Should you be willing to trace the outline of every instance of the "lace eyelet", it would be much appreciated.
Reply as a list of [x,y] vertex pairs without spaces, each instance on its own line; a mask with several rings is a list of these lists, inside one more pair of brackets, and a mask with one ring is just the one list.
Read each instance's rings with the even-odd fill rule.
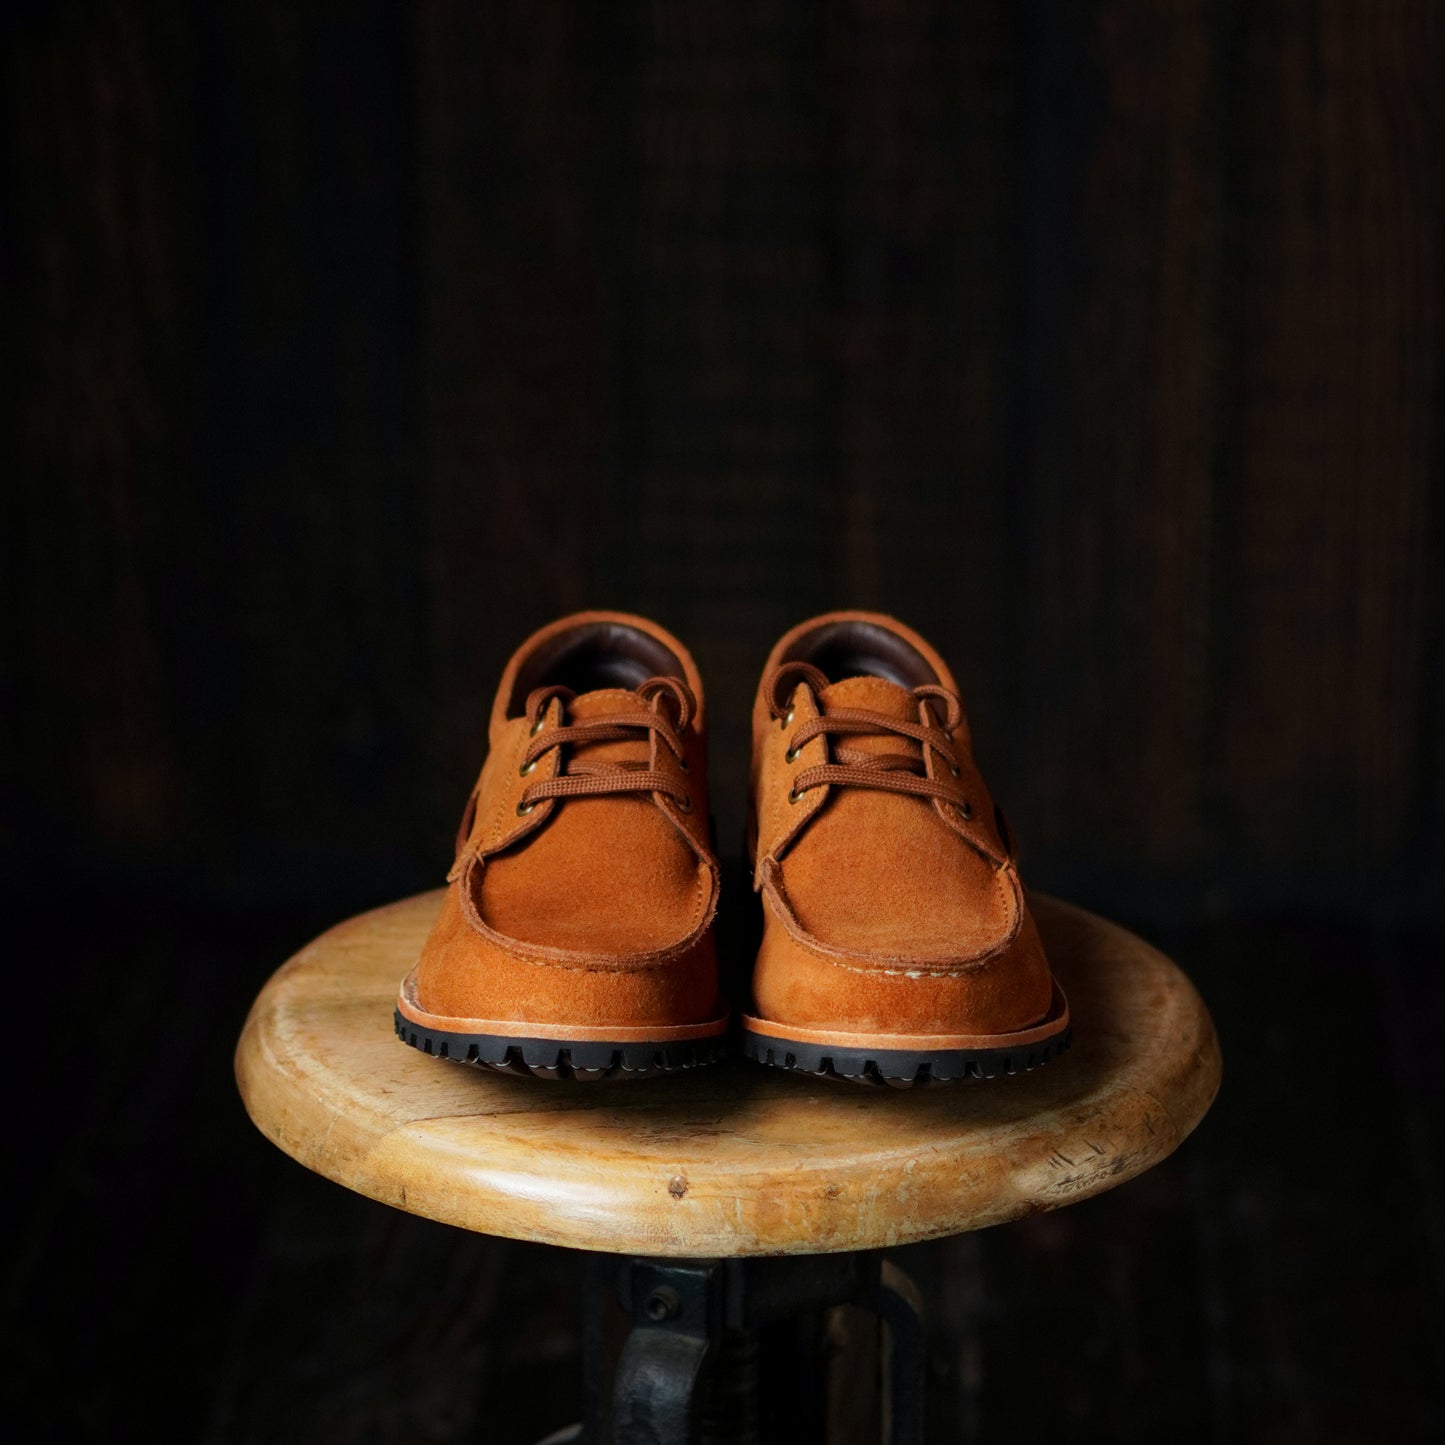
[[530,814],[536,807],[536,803],[525,803],[519,802],[516,809],[517,816],[525,816]]
[[957,765],[951,764],[949,766],[952,776],[956,778],[961,775],[961,770]]
[[954,805],[956,810],[964,820],[968,820],[972,818],[973,812],[971,804],[966,800],[961,803]]
[[530,775],[536,768],[538,760],[534,759],[531,762],[525,763],[519,768],[519,776],[525,777]]
[[801,799],[802,795],[795,787],[790,789],[788,796],[788,801],[790,805],[796,805]]
[[795,762],[799,754],[797,749],[789,748],[785,754],[785,762],[791,764]]
[[685,758],[679,758],[678,761],[680,769],[683,773],[689,773],[690,771],[689,766]]
[[692,809],[692,802],[690,794],[685,794],[682,798],[675,800],[678,810],[684,814],[689,814]]
[[795,710],[792,706],[787,711],[779,720],[780,729],[786,729],[794,720]]
[[545,728],[545,715],[540,715],[530,729],[530,736],[536,736]]

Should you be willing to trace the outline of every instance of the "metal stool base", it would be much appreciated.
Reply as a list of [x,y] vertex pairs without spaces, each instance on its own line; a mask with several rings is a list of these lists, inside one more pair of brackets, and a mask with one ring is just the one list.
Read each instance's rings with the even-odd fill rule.
[[[584,1297],[584,1421],[549,1438],[548,1445],[745,1445],[760,1440],[762,1388],[768,1363],[759,1341],[770,1327],[845,1305],[861,1306],[884,1322],[886,1346],[881,1365],[883,1438],[890,1445],[923,1445],[924,1359],[923,1322],[917,1290],[907,1276],[876,1253],[710,1260],[591,1257]],[[620,1305],[631,1324],[615,1364],[608,1358],[605,1321]],[[821,1389],[820,1367],[789,1383],[802,1390]]]

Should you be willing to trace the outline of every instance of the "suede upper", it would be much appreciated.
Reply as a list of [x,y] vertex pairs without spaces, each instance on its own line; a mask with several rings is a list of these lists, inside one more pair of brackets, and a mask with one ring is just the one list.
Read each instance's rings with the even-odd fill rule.
[[695,665],[680,643],[652,621],[619,613],[587,612],[558,620],[526,640],[503,673],[491,716],[488,755],[466,808],[444,906],[415,970],[415,998],[420,1008],[438,1017],[591,1027],[689,1024],[711,1018],[718,1007],[716,958],[711,926],[718,895],[718,867],[709,845],[703,690]]
[[895,1034],[990,1035],[1026,1029],[1045,1018],[1054,996],[1053,979],[1027,907],[1006,827],[973,760],[969,730],[950,671],[925,640],[903,624],[877,613],[840,612],[813,619],[788,632],[772,650],[754,706],[752,775],[755,882],[764,899],[765,931],[753,981],[757,1012],[775,1022],[798,1027]]

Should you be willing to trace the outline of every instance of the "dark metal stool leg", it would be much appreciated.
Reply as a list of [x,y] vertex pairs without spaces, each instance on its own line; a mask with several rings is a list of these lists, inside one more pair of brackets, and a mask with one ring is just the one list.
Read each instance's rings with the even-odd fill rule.
[[700,1384],[699,1445],[759,1445],[760,1407],[760,1346],[757,1331],[723,1329],[706,1362]]
[[625,1344],[615,1378],[610,1415],[609,1445],[692,1445],[698,1438],[698,1384],[705,1358],[715,1346],[722,1323],[720,1266],[711,1262],[677,1264],[637,1261],[630,1266],[623,1281],[622,1301],[634,1316],[634,1327]]
[[879,1316],[887,1327],[888,1338],[886,1364],[887,1435],[884,1445],[923,1445],[923,1419],[926,1361],[921,1297],[911,1278],[885,1259],[881,1264],[878,1280],[862,1292],[856,1301]]
[[[925,1360],[919,1293],[905,1274],[876,1255],[845,1254],[722,1261],[610,1260],[589,1263],[584,1342],[584,1393],[586,1413],[581,1439],[590,1445],[750,1445],[759,1438],[759,1329],[851,1302],[877,1315],[887,1327],[885,1445],[922,1445]],[[608,1391],[602,1319],[608,1279],[616,1281],[618,1298],[633,1322]]]

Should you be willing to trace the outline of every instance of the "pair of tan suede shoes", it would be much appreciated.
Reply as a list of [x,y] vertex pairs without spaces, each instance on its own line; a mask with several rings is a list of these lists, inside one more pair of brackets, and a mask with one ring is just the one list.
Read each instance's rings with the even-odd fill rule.
[[[896,1087],[1016,1072],[1043,1063],[1069,1042],[1069,1014],[1026,904],[1009,831],[973,762],[969,730],[949,668],[921,636],[885,615],[848,611],[821,615],[789,631],[771,650],[754,703],[749,850],[765,923],[742,1030],[742,1052],[763,1064]],[[637,1077],[712,1063],[727,1051],[732,1009],[720,990],[714,927],[721,875],[710,837],[703,685],[690,654],[673,636],[647,618],[589,611],[555,621],[528,639],[505,668],[490,718],[490,752],[464,812],[442,911],[396,1002],[395,1027],[403,1041],[434,1056],[547,1078]]]

